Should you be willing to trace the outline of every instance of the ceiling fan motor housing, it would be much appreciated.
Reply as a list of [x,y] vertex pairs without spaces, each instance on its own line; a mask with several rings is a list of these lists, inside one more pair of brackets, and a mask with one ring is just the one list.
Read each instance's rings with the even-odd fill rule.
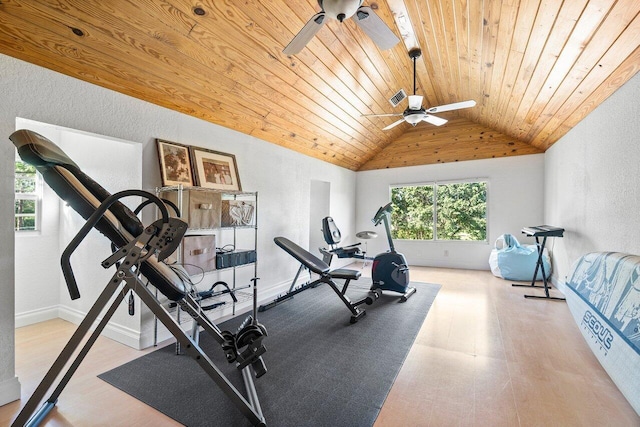
[[355,14],[357,10],[362,4],[363,0],[318,0],[318,4],[328,17],[335,19],[341,22],[345,19],[349,18]]

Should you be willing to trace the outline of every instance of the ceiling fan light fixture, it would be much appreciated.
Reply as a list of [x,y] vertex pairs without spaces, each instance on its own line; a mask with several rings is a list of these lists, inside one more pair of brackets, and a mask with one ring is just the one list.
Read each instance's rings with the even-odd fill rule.
[[320,29],[326,17],[337,20],[341,22],[348,19],[353,19],[363,32],[377,45],[380,50],[384,50],[389,49],[396,45],[400,40],[383,20],[374,12],[373,8],[366,6],[362,6],[363,0],[317,0],[320,7],[321,11],[313,16],[295,36],[283,51],[284,54],[290,55],[299,53],[315,35]]
[[[449,120],[430,114],[472,107],[476,105],[475,100],[470,100],[432,107],[426,109],[421,106],[424,98],[422,95],[416,95],[417,78],[416,77],[416,59],[421,56],[421,50],[417,48],[409,50],[409,55],[413,63],[413,95],[408,95],[408,106],[403,113],[381,114],[372,114],[363,116],[383,117],[388,116],[401,116],[403,118],[381,129],[384,131],[389,130],[397,126],[403,122],[406,122],[415,127],[419,123],[424,121],[435,126],[441,126],[447,123]],[[389,100],[395,106],[398,104],[393,101],[400,102],[399,95],[407,95],[401,90]]]
[[410,114],[405,116],[405,121],[413,126],[415,126],[420,122],[421,122],[424,116],[424,113],[419,113],[415,114]]
[[354,15],[362,3],[362,0],[318,0],[318,4],[328,17],[338,20],[340,22]]

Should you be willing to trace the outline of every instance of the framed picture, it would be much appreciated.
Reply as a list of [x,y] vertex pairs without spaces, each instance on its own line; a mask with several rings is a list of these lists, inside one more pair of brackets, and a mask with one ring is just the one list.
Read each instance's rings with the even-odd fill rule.
[[201,187],[224,190],[241,191],[241,185],[235,157],[234,155],[196,147],[190,147],[192,160],[195,172],[196,184]]
[[194,186],[189,147],[184,145],[159,139],[156,139],[162,180],[162,186],[171,186],[175,185]]

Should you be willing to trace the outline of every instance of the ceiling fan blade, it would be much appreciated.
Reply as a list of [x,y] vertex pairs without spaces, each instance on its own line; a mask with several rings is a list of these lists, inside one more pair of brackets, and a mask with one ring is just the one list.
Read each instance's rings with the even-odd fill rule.
[[354,20],[362,29],[374,42],[381,50],[389,49],[396,45],[399,41],[399,39],[384,22],[370,7],[365,6],[361,6],[357,11],[353,17]]
[[440,106],[432,107],[426,110],[427,113],[436,113],[454,110],[473,107],[477,104],[474,100],[467,100],[469,101],[464,101]]
[[293,55],[299,53],[317,33],[323,25],[325,21],[325,12],[319,12],[312,17],[284,49],[283,53],[287,55]]
[[382,129],[384,131],[391,129],[400,124],[404,122],[405,121],[404,118],[403,118],[389,125]]
[[422,108],[422,106],[423,96],[417,95],[409,95],[408,98],[409,109],[416,110],[418,110]]
[[403,114],[401,113],[388,113],[386,114],[369,114],[359,116],[361,117],[388,117],[399,116],[403,116]]
[[422,121],[424,121],[436,126],[440,126],[443,125],[448,122],[448,120],[435,116],[427,114],[425,114],[423,118],[422,116]]

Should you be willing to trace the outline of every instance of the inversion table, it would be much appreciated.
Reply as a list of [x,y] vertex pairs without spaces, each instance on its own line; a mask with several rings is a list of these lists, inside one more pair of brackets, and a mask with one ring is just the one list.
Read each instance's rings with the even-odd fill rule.
[[[256,279],[254,279],[254,309],[236,332],[222,331],[203,312],[194,298],[191,289],[183,283],[178,274],[162,261],[175,251],[188,227],[186,223],[176,218],[171,218],[164,203],[153,194],[140,190],[128,190],[111,195],[82,171],[59,147],[39,134],[28,130],[18,130],[10,136],[22,159],[35,166],[52,189],[87,221],[63,252],[61,261],[63,273],[72,299],[80,298],[80,294],[69,258],[91,229],[95,228],[112,242],[116,251],[101,263],[104,268],[115,267],[115,272],[94,304],[41,382],[14,421],[12,426],[39,425],[55,405],[61,393],[129,290],[135,292],[172,334],[180,345],[201,367],[230,400],[253,425],[266,426],[252,377],[261,377],[267,371],[261,356],[266,350],[262,342],[267,330],[256,320]],[[246,398],[228,379],[158,301],[147,285],[153,286],[170,300],[175,302],[187,313],[213,338],[219,343],[227,361],[235,364],[242,376],[246,391]],[[161,218],[145,227],[132,211],[118,200],[129,196],[138,196],[151,201],[161,213]],[[107,310],[80,350],[80,345],[107,305]],[[38,410],[39,404],[65,370],[51,394]],[[147,279],[146,285],[141,275]]]

